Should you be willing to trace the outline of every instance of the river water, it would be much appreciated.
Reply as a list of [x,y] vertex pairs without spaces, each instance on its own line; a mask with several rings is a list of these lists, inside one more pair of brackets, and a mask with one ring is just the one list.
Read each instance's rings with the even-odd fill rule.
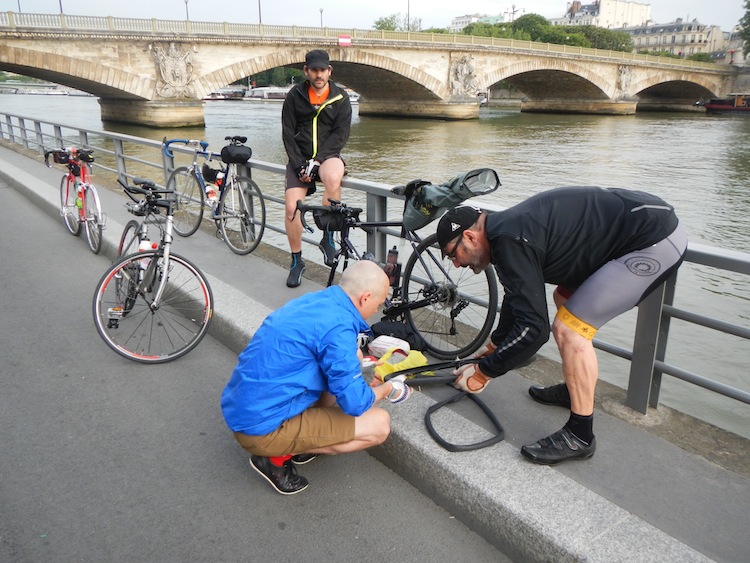
[[[594,116],[529,114],[483,107],[479,120],[460,122],[359,117],[355,105],[351,135],[344,154],[351,177],[395,185],[419,177],[438,183],[470,168],[491,167],[498,171],[503,185],[497,192],[480,198],[505,208],[537,192],[564,185],[593,185],[639,189],[655,193],[674,205],[692,241],[742,252],[750,252],[750,161],[746,152],[750,142],[750,119],[713,117],[697,114],[646,113],[633,116]],[[88,97],[24,95],[0,95],[0,111],[93,129],[104,129],[157,140],[164,137],[203,138],[218,152],[226,135],[246,135],[257,159],[281,164],[287,162],[281,138],[280,103],[218,101],[206,103],[206,129],[156,129],[101,123],[97,99]],[[682,368],[745,390],[750,390],[750,342],[673,319],[666,361]],[[680,269],[675,306],[743,326],[750,326],[750,277],[687,264]],[[750,407],[664,375],[660,402],[750,438]],[[598,336],[604,341],[631,349],[635,314],[633,310],[603,327]],[[599,352],[601,378],[623,387],[627,386],[629,362]],[[281,175],[256,178],[264,193],[283,196]],[[548,343],[542,351],[547,357],[558,358],[554,344]]]

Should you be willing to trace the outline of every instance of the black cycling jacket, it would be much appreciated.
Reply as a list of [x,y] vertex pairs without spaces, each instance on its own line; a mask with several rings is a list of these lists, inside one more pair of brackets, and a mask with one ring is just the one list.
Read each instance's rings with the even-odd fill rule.
[[498,325],[490,337],[497,348],[496,352],[481,360],[478,365],[487,376],[496,377],[520,365],[532,357],[549,338],[550,324],[547,306],[545,282],[574,289],[604,264],[616,258],[659,242],[671,234],[679,223],[672,206],[657,197],[644,192],[593,187],[565,187],[542,192],[504,211],[488,214],[485,228],[491,251],[491,261],[505,290]]
[[292,168],[298,169],[304,165],[308,159],[314,158],[321,162],[333,156],[339,156],[348,139],[351,123],[352,110],[348,94],[331,81],[328,99],[317,109],[310,103],[308,91],[310,82],[306,81],[290,89],[284,101],[282,113],[282,138]]

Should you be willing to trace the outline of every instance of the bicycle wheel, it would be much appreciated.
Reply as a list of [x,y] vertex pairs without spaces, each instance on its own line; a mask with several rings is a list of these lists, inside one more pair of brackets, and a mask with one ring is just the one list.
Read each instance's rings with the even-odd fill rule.
[[60,187],[60,192],[61,204],[60,213],[67,228],[72,235],[78,236],[81,230],[81,225],[79,221],[79,209],[76,204],[77,194],[75,183],[71,179],[69,175],[62,176]]
[[87,241],[90,248],[95,255],[100,252],[102,245],[103,217],[97,191],[93,186],[86,186],[84,189],[85,215],[85,229]]
[[[199,269],[186,259],[176,254],[171,254],[166,272],[160,251],[147,251],[124,257],[114,264],[102,277],[97,286],[93,302],[93,313],[97,330],[108,346],[123,357],[142,363],[163,363],[179,358],[194,349],[205,335],[212,317],[213,307],[212,291],[205,277]],[[164,276],[167,276],[160,302],[154,307],[153,302]]]
[[204,200],[204,194],[196,174],[187,167],[181,167],[174,170],[167,183],[167,188],[175,191],[176,202],[173,217],[173,229],[180,236],[187,237],[195,233],[199,227],[203,218]]
[[484,343],[490,332],[497,313],[498,289],[494,269],[490,268],[476,275],[470,268],[455,268],[450,260],[443,258],[436,242],[438,238],[434,233],[422,241],[407,262],[403,279],[403,296],[407,304],[405,316],[410,326],[424,338],[428,352],[440,359],[453,359],[466,356],[477,350]]
[[137,252],[140,241],[140,225],[138,221],[134,220],[130,220],[126,225],[123,231],[118,248],[118,258]]
[[250,178],[237,176],[232,183],[227,185],[222,193],[217,214],[223,239],[233,252],[243,255],[252,252],[260,243],[265,227],[265,205],[263,197],[257,185]]

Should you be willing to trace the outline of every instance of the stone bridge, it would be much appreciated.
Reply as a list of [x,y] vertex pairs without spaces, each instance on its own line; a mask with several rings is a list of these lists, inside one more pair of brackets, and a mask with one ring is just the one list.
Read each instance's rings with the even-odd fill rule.
[[276,67],[302,67],[305,53],[312,48],[324,48],[331,54],[335,80],[361,93],[359,114],[454,119],[478,118],[477,93],[489,90],[502,81],[523,93],[521,111],[573,113],[632,114],[638,109],[687,110],[698,99],[728,94],[737,78],[733,68],[712,64],[550,44],[457,35],[202,22],[40,14],[0,13],[0,69],[47,80],[99,96],[102,119],[160,127],[202,125],[204,96],[241,79]]

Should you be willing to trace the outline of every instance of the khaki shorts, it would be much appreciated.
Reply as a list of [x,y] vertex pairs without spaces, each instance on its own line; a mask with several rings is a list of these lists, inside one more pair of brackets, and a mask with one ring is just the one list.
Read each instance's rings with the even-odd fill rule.
[[318,448],[349,442],[355,438],[355,417],[345,414],[337,407],[311,407],[299,415],[286,421],[276,430],[266,435],[256,436],[235,432],[235,438],[240,445],[251,454],[265,457],[302,454]]

